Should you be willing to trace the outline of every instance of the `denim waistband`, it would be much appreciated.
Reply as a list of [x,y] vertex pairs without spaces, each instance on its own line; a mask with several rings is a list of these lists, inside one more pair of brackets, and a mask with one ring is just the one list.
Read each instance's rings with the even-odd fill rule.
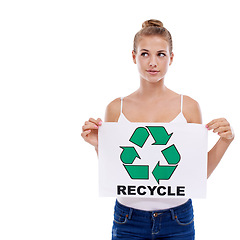
[[192,200],[190,199],[185,203],[176,207],[171,208],[167,209],[151,211],[140,210],[138,209],[128,207],[124,205],[123,205],[116,200],[115,207],[115,211],[119,211],[128,216],[129,220],[130,219],[133,214],[139,216],[139,217],[150,218],[156,214],[162,214],[166,213],[167,214],[171,214],[173,219],[174,219],[176,213],[178,214],[182,212],[187,211],[192,208]]

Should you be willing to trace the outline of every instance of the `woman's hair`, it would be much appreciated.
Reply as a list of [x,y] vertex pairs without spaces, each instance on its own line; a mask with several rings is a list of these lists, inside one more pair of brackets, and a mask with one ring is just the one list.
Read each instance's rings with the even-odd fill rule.
[[152,19],[145,21],[142,25],[142,29],[135,34],[134,40],[133,49],[136,54],[137,51],[137,47],[138,43],[141,38],[141,37],[146,36],[156,35],[161,37],[169,43],[169,49],[171,54],[172,52],[172,38],[170,33],[167,29],[163,27],[163,23],[161,21],[153,19]]

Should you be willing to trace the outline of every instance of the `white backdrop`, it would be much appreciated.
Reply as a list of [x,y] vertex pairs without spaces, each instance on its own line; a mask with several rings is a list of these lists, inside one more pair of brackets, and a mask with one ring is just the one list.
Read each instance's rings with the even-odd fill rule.
[[[231,123],[237,136],[217,168],[208,181],[208,194],[206,200],[194,200],[196,235],[196,240],[207,239],[234,238],[238,233],[239,197],[238,190],[238,171],[240,166],[237,146],[239,146],[239,83],[240,78],[238,57],[240,52],[239,20],[238,1],[167,1],[154,0],[149,2],[140,0],[124,1],[83,1],[63,0],[19,1],[9,0],[0,2],[0,142],[0,239],[5,240],[22,239],[26,240],[51,239],[110,239],[113,216],[114,198],[98,198],[97,178],[98,160],[93,148],[80,138],[81,127],[89,117],[104,118],[105,106],[116,97],[126,96],[138,88],[139,80],[136,65],[132,64],[131,54],[133,37],[146,19],[155,18],[161,20],[170,31],[173,38],[174,64],[170,67],[165,83],[170,89],[189,96],[198,101],[202,110],[203,122],[207,123],[215,118],[224,117]],[[209,151],[218,138],[215,134],[209,133]]]

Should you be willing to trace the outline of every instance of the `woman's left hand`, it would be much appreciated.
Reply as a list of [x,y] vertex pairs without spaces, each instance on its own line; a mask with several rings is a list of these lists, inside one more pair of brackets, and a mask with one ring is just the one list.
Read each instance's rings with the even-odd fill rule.
[[210,122],[206,125],[206,127],[208,130],[212,130],[213,128],[213,132],[218,133],[218,135],[222,138],[224,138],[229,140],[233,140],[234,138],[234,133],[232,127],[231,127],[229,122],[224,118],[218,118],[220,119],[215,119]]

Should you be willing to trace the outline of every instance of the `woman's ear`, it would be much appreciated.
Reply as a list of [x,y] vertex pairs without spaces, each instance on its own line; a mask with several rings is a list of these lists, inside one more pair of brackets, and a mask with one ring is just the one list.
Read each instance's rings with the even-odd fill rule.
[[136,52],[135,54],[134,50],[132,50],[132,55],[133,61],[136,65]]
[[172,64],[174,56],[174,55],[173,51],[170,56],[170,61],[169,66]]

